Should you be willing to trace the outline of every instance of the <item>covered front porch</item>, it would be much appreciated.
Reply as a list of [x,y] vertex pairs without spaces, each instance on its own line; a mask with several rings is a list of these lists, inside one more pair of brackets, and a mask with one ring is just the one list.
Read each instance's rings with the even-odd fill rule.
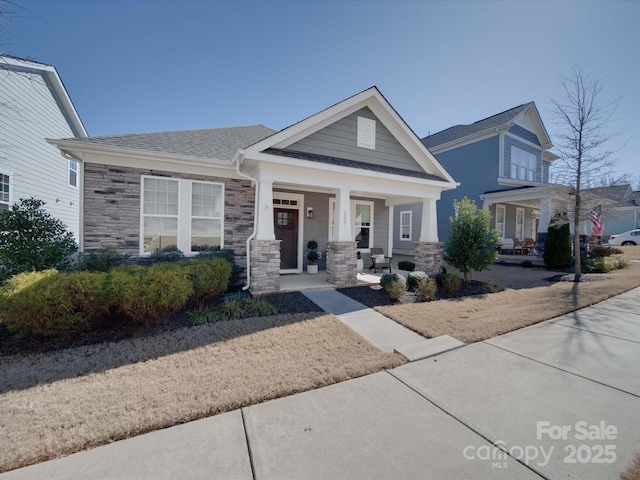
[[500,232],[502,237],[507,243],[512,242],[514,238],[520,241],[527,239],[533,239],[536,243],[536,253],[540,255],[544,248],[548,226],[551,218],[551,206],[553,189],[551,185],[532,187],[520,187],[512,189],[484,193],[481,197],[483,201],[483,208],[490,211],[492,215],[495,229]]

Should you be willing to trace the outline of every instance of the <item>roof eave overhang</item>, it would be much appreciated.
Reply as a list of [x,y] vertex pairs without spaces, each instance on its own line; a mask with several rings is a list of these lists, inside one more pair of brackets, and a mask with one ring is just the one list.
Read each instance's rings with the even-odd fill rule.
[[135,159],[150,160],[161,162],[173,162],[185,165],[198,166],[209,166],[217,168],[229,169],[233,169],[233,162],[230,160],[223,160],[215,158],[207,158],[150,151],[146,150],[101,145],[73,140],[69,141],[65,140],[49,139],[44,139],[50,144],[58,148],[61,152],[66,153],[79,160],[84,161],[87,154],[110,155]]

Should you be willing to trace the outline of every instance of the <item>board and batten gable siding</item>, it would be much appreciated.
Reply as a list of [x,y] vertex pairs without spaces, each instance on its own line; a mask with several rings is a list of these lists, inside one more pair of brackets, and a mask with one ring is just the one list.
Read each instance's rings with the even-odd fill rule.
[[[285,148],[285,150],[304,152],[357,161],[377,165],[390,166],[418,172],[425,171],[416,161],[402,146],[369,108],[364,108],[332,124]],[[358,116],[376,120],[376,129],[375,150],[357,147],[357,120]]]
[[[482,208],[483,203],[479,196],[485,192],[500,189],[497,180],[499,173],[499,136],[497,135],[479,141],[436,154],[437,159],[460,184],[458,188],[441,192],[441,199],[437,201],[438,231],[439,240],[444,243],[449,236],[450,228],[449,218],[455,215],[453,200],[462,200],[465,196],[474,201],[478,208]],[[399,211],[402,207],[396,207]]]
[[43,207],[53,216],[61,220],[79,241],[79,211],[80,199],[79,188],[68,186],[68,160],[62,157],[58,149],[46,142],[44,138],[68,138],[76,135],[52,92],[45,76],[41,72],[15,71],[0,64],[0,143],[2,151],[0,155],[0,173],[10,175],[10,203],[14,203],[22,198],[36,197],[47,204]]
[[509,129],[509,133],[513,134],[536,145],[540,145],[540,143],[537,134],[526,129],[519,125],[514,125]]
[[546,178],[543,166],[543,162],[541,158],[541,150],[527,144],[505,134],[504,139],[504,167],[503,176],[509,178],[511,177],[511,148],[512,146],[533,154],[536,158],[536,173],[535,182],[543,182],[543,178],[548,179],[548,164],[546,171]]

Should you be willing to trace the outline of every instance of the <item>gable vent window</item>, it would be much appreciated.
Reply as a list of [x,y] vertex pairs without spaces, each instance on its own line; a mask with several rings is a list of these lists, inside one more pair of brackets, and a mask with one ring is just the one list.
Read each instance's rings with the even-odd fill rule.
[[363,148],[375,150],[376,134],[376,121],[368,118],[362,117],[357,117],[357,146]]

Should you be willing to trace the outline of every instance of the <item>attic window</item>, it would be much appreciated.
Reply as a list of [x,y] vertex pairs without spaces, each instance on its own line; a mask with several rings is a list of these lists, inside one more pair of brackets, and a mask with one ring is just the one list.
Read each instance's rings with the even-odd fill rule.
[[375,150],[376,130],[376,121],[368,118],[357,116],[357,146],[363,148]]

